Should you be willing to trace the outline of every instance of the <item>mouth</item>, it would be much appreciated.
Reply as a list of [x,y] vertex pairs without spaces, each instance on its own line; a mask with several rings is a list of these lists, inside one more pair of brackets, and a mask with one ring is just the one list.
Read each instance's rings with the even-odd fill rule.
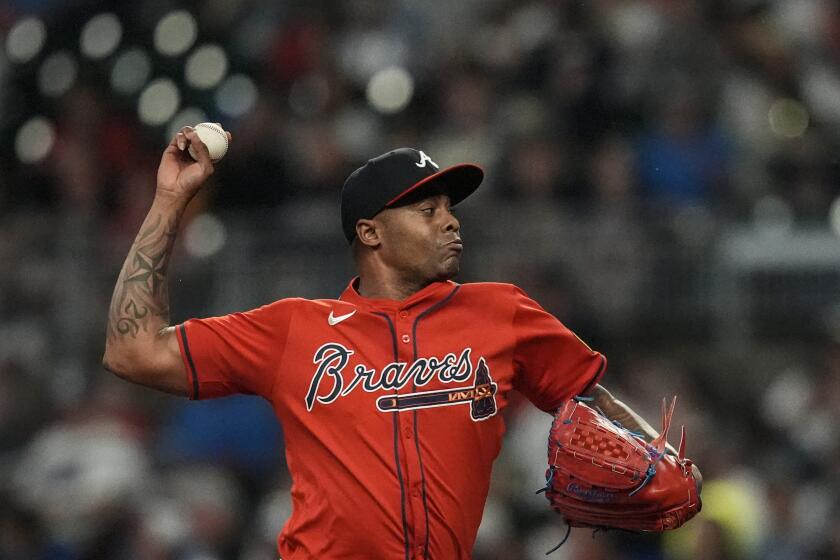
[[463,242],[459,239],[447,243],[443,246],[446,248],[460,253],[463,249]]

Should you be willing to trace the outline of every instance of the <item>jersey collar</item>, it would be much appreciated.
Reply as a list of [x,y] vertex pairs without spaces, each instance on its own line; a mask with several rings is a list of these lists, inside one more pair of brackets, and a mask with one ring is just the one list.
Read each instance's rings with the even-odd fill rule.
[[434,282],[402,301],[387,299],[366,298],[359,294],[357,288],[360,278],[356,276],[350,282],[347,287],[338,299],[356,305],[357,307],[389,311],[408,309],[417,305],[432,305],[448,296],[458,284],[452,281]]

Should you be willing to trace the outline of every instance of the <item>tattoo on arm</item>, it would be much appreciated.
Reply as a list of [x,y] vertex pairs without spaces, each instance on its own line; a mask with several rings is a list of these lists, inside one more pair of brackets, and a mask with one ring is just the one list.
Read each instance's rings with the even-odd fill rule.
[[182,211],[157,211],[153,209],[145,221],[124,263],[112,297],[108,320],[107,336],[109,342],[116,342],[127,337],[136,338],[140,336],[153,335],[169,324],[169,305],[167,279],[167,270]]

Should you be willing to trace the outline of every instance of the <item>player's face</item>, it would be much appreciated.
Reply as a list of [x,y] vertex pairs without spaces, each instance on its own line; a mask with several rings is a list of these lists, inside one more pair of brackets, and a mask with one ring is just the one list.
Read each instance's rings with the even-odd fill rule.
[[449,197],[444,194],[436,194],[401,206],[385,210],[379,214],[383,223],[382,242],[383,258],[405,278],[418,281],[438,281],[452,278],[458,273],[463,246],[460,235],[460,225],[452,210]]

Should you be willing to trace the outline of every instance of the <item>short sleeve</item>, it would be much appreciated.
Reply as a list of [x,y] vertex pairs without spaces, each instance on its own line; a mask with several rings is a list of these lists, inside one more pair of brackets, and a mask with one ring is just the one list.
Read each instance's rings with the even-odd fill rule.
[[230,314],[224,316],[189,320],[176,327],[177,338],[187,372],[192,399],[214,398],[238,393],[259,395],[270,398],[276,372],[288,337],[290,322],[296,306],[296,299],[285,299],[250,311]]
[[557,319],[515,286],[515,309],[513,325],[515,339],[514,362],[518,390],[540,409],[551,413],[572,397],[585,393],[595,386],[606,369],[606,357],[591,349]]

